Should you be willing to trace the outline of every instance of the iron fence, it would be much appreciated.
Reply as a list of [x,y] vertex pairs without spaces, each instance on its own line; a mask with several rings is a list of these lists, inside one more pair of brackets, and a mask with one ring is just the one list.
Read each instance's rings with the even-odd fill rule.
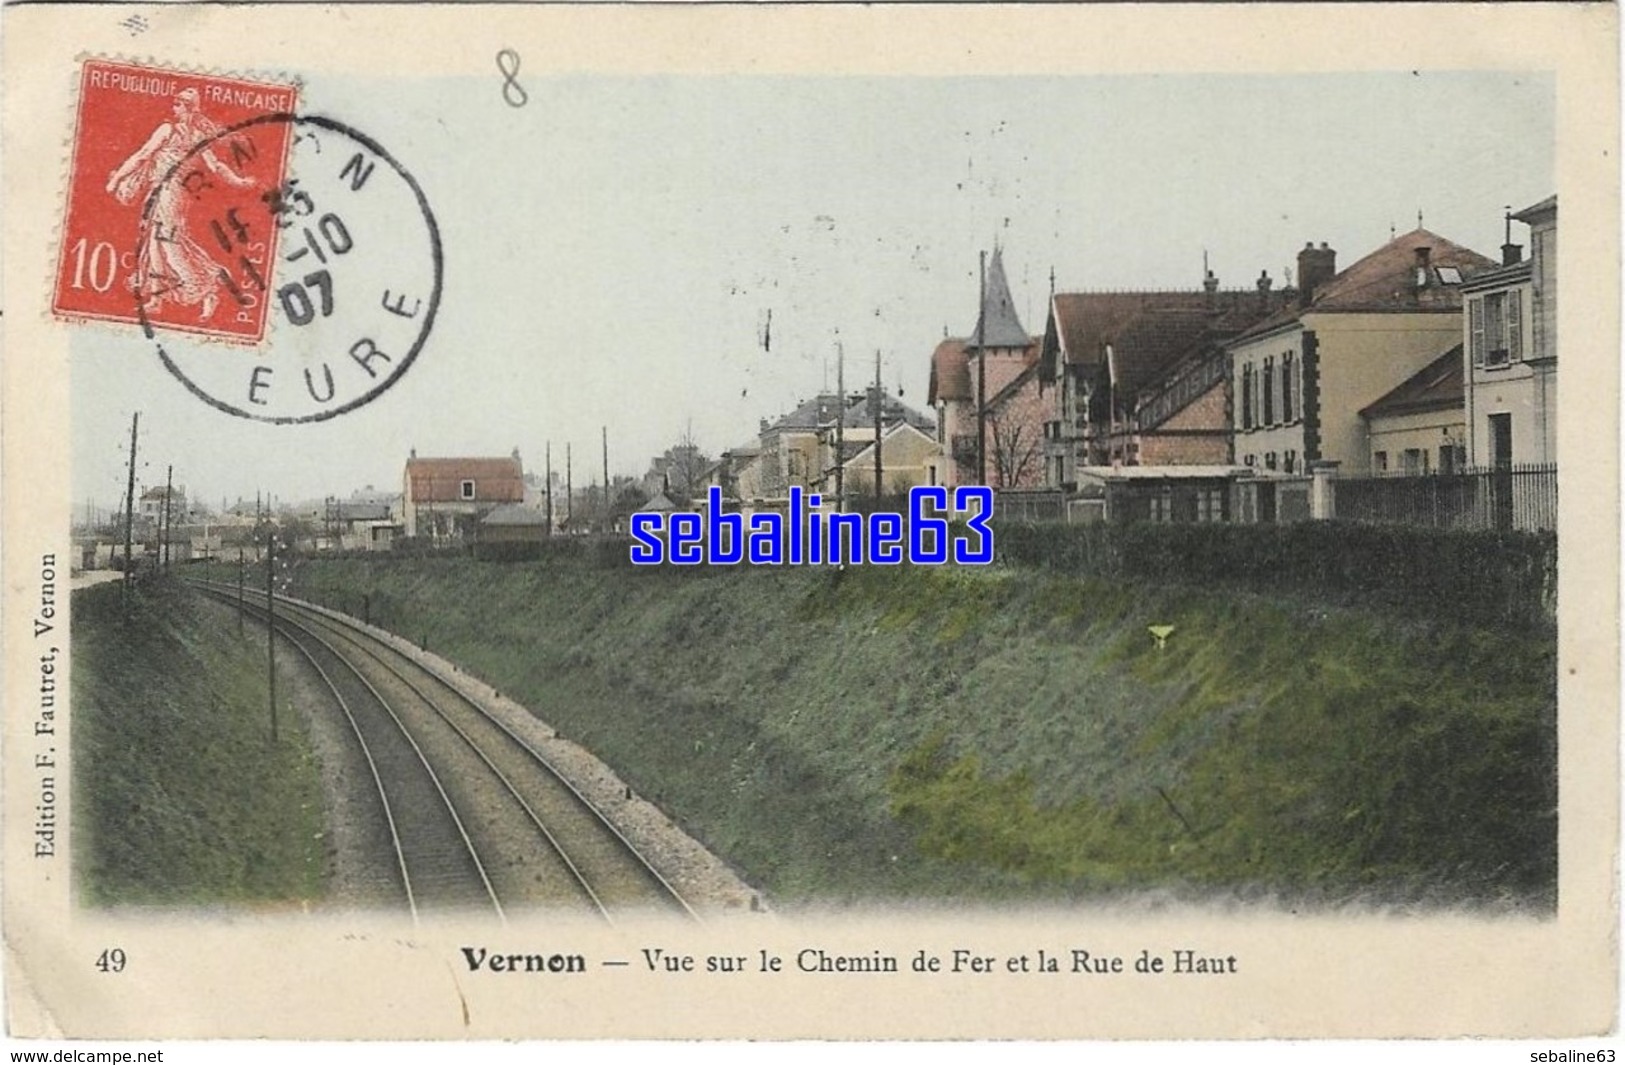
[[1558,483],[1556,465],[1527,465],[1431,474],[1344,478],[1335,480],[1335,508],[1338,519],[1375,523],[1400,524],[1442,528],[1516,530],[1552,530],[1556,528]]
[[1043,522],[1062,522],[1067,520],[1064,494],[1059,491],[1029,490],[1004,490],[996,493],[994,509],[995,519],[1010,522],[1038,523]]

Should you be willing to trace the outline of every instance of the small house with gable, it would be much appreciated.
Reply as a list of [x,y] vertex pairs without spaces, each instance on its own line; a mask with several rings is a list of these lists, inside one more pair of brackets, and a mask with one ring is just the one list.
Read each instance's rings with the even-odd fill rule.
[[525,489],[522,465],[517,449],[507,458],[468,457],[450,458],[419,458],[414,449],[406,464],[403,476],[402,515],[405,536],[443,541],[472,539],[477,533],[480,520],[500,505],[523,503]]

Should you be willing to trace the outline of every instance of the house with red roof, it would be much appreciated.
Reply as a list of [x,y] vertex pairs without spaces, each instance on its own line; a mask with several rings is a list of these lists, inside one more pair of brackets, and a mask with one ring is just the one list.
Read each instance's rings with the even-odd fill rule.
[[1294,302],[1226,343],[1234,408],[1234,459],[1265,474],[1299,475],[1320,461],[1338,462],[1342,474],[1369,474],[1374,456],[1365,412],[1425,370],[1462,341],[1463,282],[1497,265],[1493,260],[1422,228],[1396,237],[1339,272],[1334,249],[1308,244],[1298,255],[1298,291]]
[[1221,290],[1218,278],[1207,270],[1201,290],[1186,290],[1055,293],[1051,298],[1038,375],[1052,410],[1045,431],[1046,484],[1069,491],[1077,486],[1081,469],[1100,466],[1222,465],[1231,462],[1232,401],[1223,344],[1279,309],[1291,293],[1275,290],[1266,272],[1251,290]]
[[404,468],[402,503],[404,534],[408,537],[427,537],[437,541],[471,539],[477,535],[481,520],[500,505],[524,503],[525,493],[523,469],[517,448],[509,457],[419,458],[414,448]]
[[1028,489],[1043,486],[1043,441],[1048,408],[1040,388],[1038,372],[1042,338],[1028,335],[1016,313],[1002,261],[1002,249],[996,247],[990,258],[977,322],[969,337],[945,338],[932,354],[928,397],[935,414],[941,464],[926,474],[946,486],[987,484],[997,489]]

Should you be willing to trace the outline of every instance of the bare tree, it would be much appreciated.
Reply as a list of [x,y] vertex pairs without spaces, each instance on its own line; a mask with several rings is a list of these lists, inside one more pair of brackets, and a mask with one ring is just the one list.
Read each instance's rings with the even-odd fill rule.
[[674,502],[685,503],[696,497],[704,487],[704,475],[713,462],[695,443],[690,422],[686,427],[678,443],[666,451],[664,456],[669,485],[669,494]]
[[987,418],[995,477],[999,488],[1015,488],[1036,468],[1040,458],[1037,434],[1028,432],[1029,427],[1019,423],[1005,422],[992,415]]

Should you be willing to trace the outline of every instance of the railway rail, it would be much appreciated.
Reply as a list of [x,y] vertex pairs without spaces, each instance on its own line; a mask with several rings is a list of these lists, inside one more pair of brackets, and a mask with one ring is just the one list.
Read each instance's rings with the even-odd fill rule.
[[[400,897],[415,919],[424,911],[487,911],[501,916],[520,907],[584,908],[610,922],[617,913],[664,912],[697,917],[687,902],[625,835],[530,742],[451,679],[353,618],[298,600],[278,595],[274,602],[276,632],[308,662],[348,724],[371,780],[371,793],[387,833]],[[197,579],[192,585],[217,600],[237,605],[237,587]],[[263,624],[267,614],[261,593],[242,599],[243,610]]]

